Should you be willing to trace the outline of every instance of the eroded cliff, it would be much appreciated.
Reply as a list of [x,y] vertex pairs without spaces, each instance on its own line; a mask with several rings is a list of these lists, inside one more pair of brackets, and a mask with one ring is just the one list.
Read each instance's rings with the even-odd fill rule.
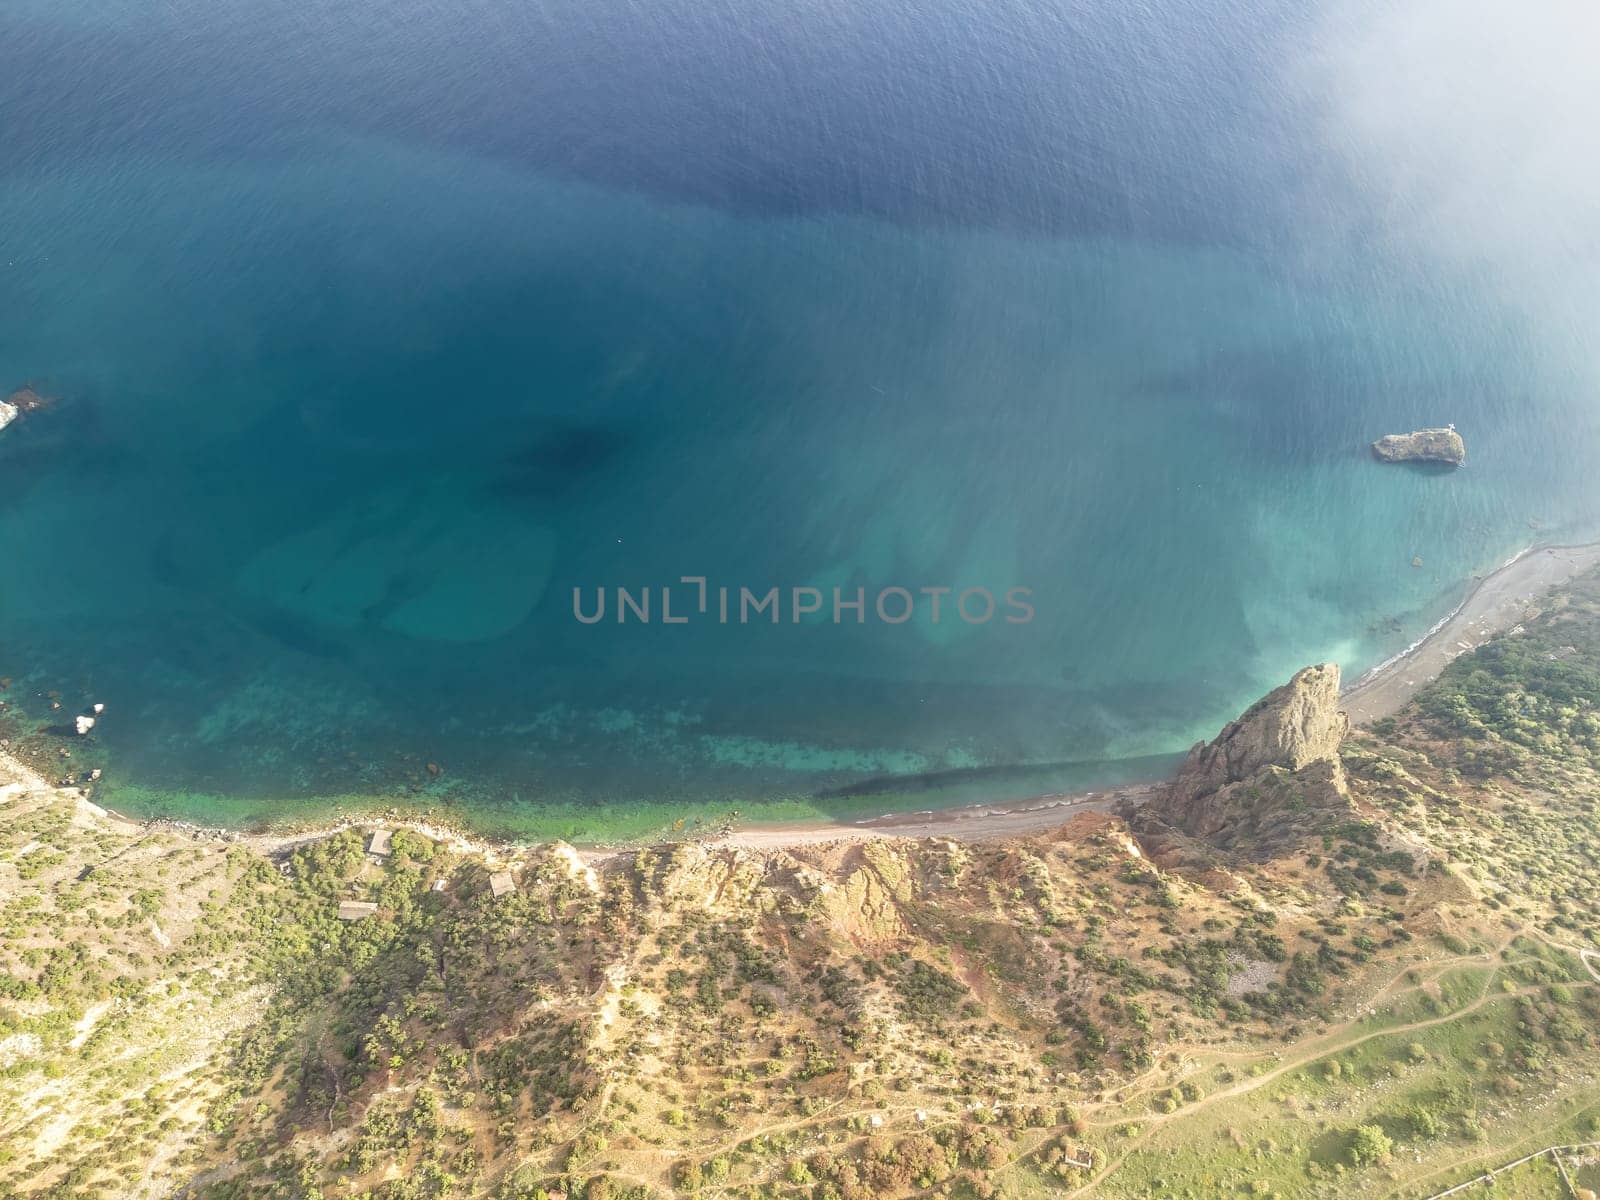
[[1339,708],[1340,672],[1336,664],[1327,663],[1305,668],[1227,725],[1212,742],[1194,745],[1176,779],[1135,815],[1136,825],[1151,832],[1166,827],[1225,849],[1255,849],[1270,851],[1323,822],[1328,815],[1352,812],[1338,751],[1349,729],[1349,720]]

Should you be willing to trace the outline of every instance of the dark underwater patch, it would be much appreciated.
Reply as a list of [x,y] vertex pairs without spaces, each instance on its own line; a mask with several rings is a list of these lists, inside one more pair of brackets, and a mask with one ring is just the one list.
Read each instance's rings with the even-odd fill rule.
[[526,445],[503,461],[490,491],[499,498],[546,500],[555,498],[609,467],[629,442],[627,436],[608,426],[555,423],[538,432]]

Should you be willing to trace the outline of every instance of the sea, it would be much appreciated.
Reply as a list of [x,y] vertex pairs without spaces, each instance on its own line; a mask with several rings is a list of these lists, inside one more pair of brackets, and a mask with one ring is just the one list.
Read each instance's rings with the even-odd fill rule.
[[[51,402],[0,433],[0,733],[73,777],[98,768],[97,799],[121,811],[239,828],[390,809],[447,815],[482,831],[606,842],[737,820],[841,819],[1100,788],[1163,775],[1182,752],[1304,664],[1335,660],[1350,679],[1412,643],[1482,574],[1524,548],[1600,534],[1600,216],[1585,126],[1595,19],[1577,5],[1522,17],[1486,4],[1019,0],[164,0],[9,0],[0,7],[0,396],[26,385]],[[1460,470],[1377,464],[1374,437],[1448,423],[1469,446]]]

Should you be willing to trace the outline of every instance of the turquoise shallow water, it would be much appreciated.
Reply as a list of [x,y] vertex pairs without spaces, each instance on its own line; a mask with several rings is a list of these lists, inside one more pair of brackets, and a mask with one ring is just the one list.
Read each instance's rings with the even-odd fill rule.
[[[867,31],[767,12],[668,8],[648,45],[619,8],[553,9],[531,24],[497,6],[376,5],[396,22],[284,3],[150,16],[116,3],[68,16],[25,7],[0,18],[6,118],[0,193],[0,386],[33,382],[60,402],[0,434],[0,667],[20,708],[109,706],[80,762],[104,762],[107,804],[236,823],[363,804],[449,805],[484,826],[598,835],[726,810],[783,816],[1011,798],[1147,775],[1300,665],[1329,658],[1361,671],[1414,639],[1481,572],[1533,540],[1579,539],[1599,528],[1592,359],[1582,338],[1494,271],[1380,222],[1394,195],[1328,147],[1326,100],[1284,81],[1278,41],[1316,24],[1305,12],[1165,10],[1160,35],[1092,14],[866,8]],[[1029,590],[1033,620],[755,623],[575,621],[572,590],[661,588],[687,575],[736,588]],[[1450,475],[1375,465],[1363,448],[1375,435],[1450,420],[1469,440],[1469,466]]]

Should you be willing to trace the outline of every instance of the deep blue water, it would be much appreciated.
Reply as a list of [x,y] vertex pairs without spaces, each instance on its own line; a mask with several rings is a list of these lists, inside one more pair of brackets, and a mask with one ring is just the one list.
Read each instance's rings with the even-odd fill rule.
[[[286,814],[340,795],[463,805],[487,821],[535,826],[550,806],[740,805],[800,796],[838,808],[862,781],[935,776],[935,798],[1001,797],[1134,774],[1199,737],[1303,663],[1330,658],[1359,671],[1411,641],[1482,570],[1533,540],[1588,537],[1597,525],[1593,352],[1561,279],[1518,273],[1562,211],[1462,223],[1494,243],[1450,237],[1462,195],[1493,196],[1465,168],[1425,181],[1364,95],[1362,12],[1303,4],[773,3],[272,0],[61,5],[26,2],[0,11],[0,390],[30,382],[59,402],[0,434],[0,664],[19,703],[100,701],[108,802],[148,811]],[[572,590],[670,585],[685,575],[745,587],[885,588],[1030,589],[1033,621],[852,623],[577,622]],[[1469,440],[1469,466],[1447,475],[1376,466],[1363,449],[1378,434],[1451,420]]]

